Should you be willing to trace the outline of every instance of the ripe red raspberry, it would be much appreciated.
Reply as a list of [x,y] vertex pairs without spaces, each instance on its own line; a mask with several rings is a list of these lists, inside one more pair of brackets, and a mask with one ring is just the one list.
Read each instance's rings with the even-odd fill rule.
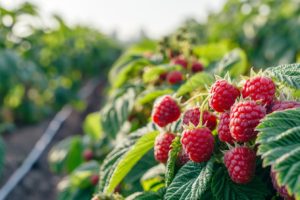
[[211,108],[218,112],[223,112],[230,109],[230,108],[234,103],[237,98],[240,94],[240,92],[237,88],[230,84],[225,80],[217,80],[212,86],[210,90],[210,94],[211,96],[209,100],[209,104]]
[[276,179],[276,172],[272,171],[271,172],[271,177],[273,186],[277,191],[281,197],[282,197],[286,200],[292,200],[296,199],[294,197],[289,195],[286,187],[284,186],[282,186],[280,187]]
[[230,114],[229,112],[225,112],[221,114],[220,119],[218,126],[218,134],[220,141],[226,142],[231,144],[235,141],[234,140],[231,135],[230,132],[229,124],[230,120]]
[[263,105],[267,105],[267,106],[271,104],[275,96],[276,88],[276,87],[272,79],[265,77],[260,76],[256,76],[247,80],[244,86],[243,85],[242,94],[243,98],[249,97],[253,100],[256,101],[261,100]]
[[[183,124],[185,125],[189,125],[190,122],[196,126],[199,124],[200,115],[200,111],[199,108],[192,108],[194,109],[190,109],[185,112],[183,118]],[[217,122],[217,117],[213,114],[208,111],[204,111],[203,114],[203,125],[204,125],[210,129],[210,130],[214,130],[216,126]]]
[[156,124],[161,127],[165,127],[168,124],[177,120],[180,116],[180,108],[177,103],[172,97],[167,95],[159,99],[154,105],[153,111],[152,114],[152,119],[154,122]]
[[255,172],[256,160],[256,152],[251,149],[247,147],[236,147],[226,152],[224,156],[224,162],[229,174],[233,182],[241,184],[245,184],[251,181],[253,177]]
[[201,63],[197,61],[196,61],[192,63],[192,68],[191,69],[193,73],[195,73],[200,72],[204,70],[204,68],[202,64],[203,63]]
[[83,157],[85,161],[89,161],[93,159],[94,155],[93,156],[93,151],[90,149],[86,149],[83,153]]
[[166,78],[168,82],[168,83],[172,85],[177,84],[183,81],[183,76],[181,72],[179,71],[171,71],[173,72],[169,72]]
[[171,133],[164,133],[157,136],[155,142],[154,151],[155,159],[160,162],[162,163],[166,163],[168,159],[168,154],[171,149],[171,145],[173,140],[175,137],[175,135]]
[[294,101],[275,101],[272,106],[271,108],[271,112],[277,111],[281,111],[283,110],[296,108],[300,107],[300,102]]
[[176,65],[180,65],[184,68],[186,69],[188,65],[188,64],[187,60],[183,57],[181,56],[179,56],[177,57],[173,59],[172,59],[171,63]]
[[97,185],[99,180],[99,176],[97,174],[94,174],[90,177],[90,181],[92,185],[96,186]]
[[205,128],[198,128],[190,130],[185,130],[182,135],[181,142],[184,149],[189,156],[190,159],[195,162],[205,162],[209,160],[213,152],[214,148],[214,138],[210,130],[209,129],[204,127]]
[[257,126],[262,118],[266,115],[266,111],[264,107],[260,105],[253,101],[243,101],[245,102],[240,102],[233,105],[231,109],[230,116],[230,131],[231,135],[236,141],[241,142],[246,142],[256,137],[257,133],[257,131],[255,131],[256,126]]

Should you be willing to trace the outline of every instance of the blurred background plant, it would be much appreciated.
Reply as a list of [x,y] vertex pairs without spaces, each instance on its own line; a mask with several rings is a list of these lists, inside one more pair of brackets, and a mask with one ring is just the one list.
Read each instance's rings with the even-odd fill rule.
[[258,68],[265,68],[269,66],[273,66],[278,64],[298,62],[300,58],[300,43],[299,39],[300,35],[300,22],[299,18],[300,10],[300,2],[296,0],[228,0],[221,11],[216,13],[212,13],[208,16],[208,20],[203,23],[200,23],[192,19],[186,21],[184,25],[188,30],[196,35],[198,43],[217,42],[224,39],[234,46],[238,45],[247,52],[251,65]]
[[60,108],[67,103],[74,103],[78,100],[77,93],[80,86],[88,79],[96,76],[104,78],[109,67],[121,52],[120,44],[116,41],[97,30],[86,26],[69,26],[57,15],[53,17],[58,25],[56,28],[48,28],[43,26],[37,8],[32,4],[26,2],[11,10],[6,9],[0,5],[0,78],[1,82],[0,87],[0,132],[12,128],[15,123],[20,124],[25,124],[37,122]]

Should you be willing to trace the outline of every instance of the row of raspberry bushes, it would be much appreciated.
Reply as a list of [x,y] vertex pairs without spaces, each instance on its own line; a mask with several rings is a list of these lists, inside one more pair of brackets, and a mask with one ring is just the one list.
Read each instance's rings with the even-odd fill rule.
[[40,23],[41,21],[38,8],[28,2],[11,9],[6,9],[0,5],[0,78],[1,82],[0,89],[0,132],[11,129],[14,124],[25,124],[37,122],[50,114],[54,113],[64,105],[71,102],[75,105],[78,103],[77,93],[83,82],[92,77],[106,73],[113,62],[119,56],[120,48],[115,41],[96,30],[82,26],[69,26],[58,16],[54,16],[51,20],[58,25],[52,28],[47,27]]
[[[77,137],[63,141],[54,148],[49,156],[50,164],[56,172],[67,171],[70,175],[65,178],[60,185],[62,199],[66,195],[72,199],[83,198],[89,199],[95,190],[99,192],[95,199],[111,198],[120,199],[135,193],[127,199],[187,199],[192,197],[196,199],[216,198],[259,199],[276,196],[276,192],[271,183],[269,168],[263,168],[261,159],[249,156],[249,160],[258,160],[250,166],[249,179],[244,184],[236,183],[230,179],[223,160],[223,152],[229,149],[220,139],[220,130],[213,130],[209,140],[214,141],[214,151],[203,160],[195,158],[190,155],[178,159],[182,154],[180,139],[183,128],[180,118],[171,123],[165,122],[159,125],[151,122],[151,117],[154,99],[164,95],[172,95],[187,108],[188,106],[199,106],[206,109],[209,114],[208,120],[205,120],[205,111],[194,125],[209,125],[208,121],[212,121],[211,130],[221,126],[219,115],[203,101],[209,87],[214,83],[213,73],[223,76],[228,72],[236,83],[240,79],[240,75],[248,73],[249,69],[245,53],[240,49],[234,49],[226,53],[223,58],[219,55],[214,58],[206,56],[208,52],[199,51],[200,46],[193,46],[188,40],[187,34],[184,39],[172,38],[157,45],[150,41],[146,41],[129,49],[115,64],[110,73],[111,86],[107,102],[99,113],[93,114],[87,118],[84,128],[86,134],[83,138]],[[288,65],[268,69],[264,74],[273,79],[282,92],[281,98],[290,98],[297,95],[297,89],[299,89],[299,65]],[[235,144],[229,141],[231,147],[249,148],[255,154],[255,133],[246,144],[238,139]],[[161,143],[159,138],[166,138],[168,143],[177,135],[170,152],[168,148],[163,147],[163,152],[158,151],[160,144],[165,144],[163,139]],[[254,102],[264,114],[266,111],[263,102],[258,99],[258,104]],[[193,70],[194,64],[201,65],[201,71]],[[262,142],[258,148],[258,154],[262,154],[260,149],[267,145]],[[190,159],[195,159],[182,166],[181,161],[186,161]],[[265,177],[269,182],[263,183],[259,176]],[[293,189],[289,188],[289,194],[298,194]],[[196,128],[188,122],[185,128]],[[258,124],[259,119],[252,125],[251,130]],[[279,178],[279,185],[287,184]],[[99,186],[95,187],[95,181],[99,178]],[[155,158],[159,161],[165,163],[157,165]],[[264,119],[268,125],[269,115]],[[165,132],[173,133],[169,138]],[[255,177],[253,167],[257,168]],[[276,97],[280,93],[277,88]],[[99,124],[94,122],[98,120],[102,122]],[[276,177],[281,177],[280,171]],[[159,128],[167,124],[166,128]],[[158,147],[153,148],[156,142]],[[87,128],[86,123],[92,127]],[[198,123],[202,118],[203,123]],[[258,127],[264,127],[263,123]],[[279,158],[273,157],[273,161]],[[298,144],[296,139],[293,143]],[[275,87],[273,91],[275,96]]]

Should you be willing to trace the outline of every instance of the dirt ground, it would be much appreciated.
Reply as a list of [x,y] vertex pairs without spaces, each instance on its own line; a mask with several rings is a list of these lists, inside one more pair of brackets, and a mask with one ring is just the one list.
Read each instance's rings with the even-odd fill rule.
[[[71,116],[67,119],[58,132],[51,143],[32,169],[19,184],[10,194],[6,200],[55,200],[57,195],[56,186],[59,180],[63,177],[52,174],[48,167],[47,158],[49,150],[59,141],[67,137],[77,134],[82,134],[82,129],[81,124],[87,114],[98,110],[99,108],[105,82],[103,80],[93,93],[86,100],[88,106],[85,111],[79,112],[73,109]],[[0,186],[2,187],[6,181],[12,174],[22,163],[49,124],[50,120],[49,119],[36,125],[22,128],[12,133],[4,135],[4,139],[6,148],[6,154],[4,170],[0,179]]]

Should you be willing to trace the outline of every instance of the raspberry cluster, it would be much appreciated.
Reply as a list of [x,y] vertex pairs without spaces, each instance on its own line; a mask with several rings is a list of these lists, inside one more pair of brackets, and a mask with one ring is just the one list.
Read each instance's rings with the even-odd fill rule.
[[[228,143],[230,147],[224,154],[224,164],[232,181],[238,184],[245,184],[250,182],[255,175],[256,161],[256,150],[250,144],[255,139],[257,134],[256,127],[266,115],[267,113],[300,107],[300,102],[290,101],[280,101],[275,99],[276,85],[269,77],[257,76],[247,79],[241,89],[224,79],[218,80],[214,83],[209,91],[208,107],[206,104],[189,109],[185,109],[182,116],[182,125],[183,129],[180,141],[182,149],[178,156],[176,165],[182,166],[189,160],[196,162],[204,162],[209,161],[214,151],[216,143],[213,131],[217,128],[217,136],[221,142]],[[154,123],[161,127],[165,127],[169,124],[179,120],[181,113],[181,109],[178,103],[170,96],[165,96],[157,102],[153,108],[152,117]],[[175,137],[174,133],[163,133],[156,138],[154,152],[156,160],[162,163],[166,163],[167,161],[172,142]],[[181,58],[175,58],[174,63],[181,65],[186,69],[190,65]],[[283,197],[287,198],[287,193],[281,188],[274,184]],[[199,64],[195,65],[200,69]]]
[[193,57],[193,61],[191,61],[188,59],[186,59],[183,55],[179,55],[177,56],[172,58],[170,62],[170,64],[174,65],[178,65],[182,67],[182,70],[178,71],[179,70],[168,71],[170,72],[162,72],[164,73],[160,74],[159,79],[162,81],[166,81],[168,84],[173,85],[180,84],[184,79],[184,73],[182,72],[188,72],[195,73],[202,72],[204,69],[204,65],[200,62],[194,58]]

